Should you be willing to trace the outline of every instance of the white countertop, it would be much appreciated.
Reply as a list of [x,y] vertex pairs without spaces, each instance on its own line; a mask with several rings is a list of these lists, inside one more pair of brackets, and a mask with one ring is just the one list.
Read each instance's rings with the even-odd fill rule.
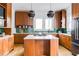
[[11,35],[7,35],[0,37],[0,39],[3,39],[8,40],[8,37],[9,39]]
[[70,34],[64,33],[58,33],[60,34],[67,35],[68,36],[72,36]]
[[24,40],[27,39],[49,39],[47,40],[54,39],[60,39],[52,35],[40,36],[28,35],[24,38]]

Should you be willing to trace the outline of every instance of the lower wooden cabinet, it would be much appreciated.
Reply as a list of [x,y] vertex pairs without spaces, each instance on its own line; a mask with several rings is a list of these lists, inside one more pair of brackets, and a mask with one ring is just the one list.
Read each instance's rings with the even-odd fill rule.
[[21,34],[17,33],[19,34],[14,34],[14,43],[17,44],[24,44],[24,37],[25,37],[29,34]]
[[61,45],[70,50],[71,50],[72,44],[71,43],[72,41],[71,36],[66,35],[62,34],[59,34],[59,39],[60,37],[59,41],[60,45]]
[[39,40],[31,39],[28,39],[24,40],[24,55],[27,56],[57,56],[58,54],[58,44],[59,46],[58,41],[59,40],[48,40],[42,39],[44,40],[40,39],[42,40],[37,39]]
[[9,47],[9,51],[11,51],[14,47],[14,35],[12,35],[10,36],[8,41],[10,41],[8,43]]
[[5,55],[9,53],[9,39],[8,41],[9,37],[7,37],[7,38],[3,40],[3,47],[2,45],[3,49],[3,55]]
[[0,37],[0,56],[5,55],[7,55],[14,47],[14,36],[13,35],[9,35],[9,36]]
[[0,56],[4,53],[2,52],[3,48],[1,47],[3,47],[2,42],[3,44],[3,38],[0,37]]

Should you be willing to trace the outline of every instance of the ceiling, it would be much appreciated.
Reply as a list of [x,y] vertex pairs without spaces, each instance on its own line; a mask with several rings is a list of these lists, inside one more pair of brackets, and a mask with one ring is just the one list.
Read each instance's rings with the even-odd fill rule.
[[[35,11],[36,15],[35,17],[41,17],[45,18],[47,13],[50,9],[50,3],[32,3],[32,9]],[[14,11],[19,10],[31,10],[31,3],[13,3],[12,6],[13,6],[13,10],[16,10]],[[55,11],[63,9],[66,9],[70,7],[71,3],[51,3],[51,10]]]

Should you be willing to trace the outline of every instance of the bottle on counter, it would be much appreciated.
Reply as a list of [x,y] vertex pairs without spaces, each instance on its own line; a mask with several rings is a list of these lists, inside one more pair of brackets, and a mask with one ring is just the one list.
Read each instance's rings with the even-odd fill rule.
[[31,33],[33,32],[33,30],[32,26],[28,26],[28,32]]

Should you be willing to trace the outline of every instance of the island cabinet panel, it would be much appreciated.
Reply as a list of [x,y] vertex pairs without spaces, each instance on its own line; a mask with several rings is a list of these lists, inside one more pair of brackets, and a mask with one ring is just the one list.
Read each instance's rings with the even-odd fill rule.
[[50,55],[53,56],[57,56],[58,55],[58,51],[59,47],[58,40],[50,40],[50,47],[51,45],[50,50]]
[[57,56],[58,54],[58,40],[51,40],[47,39],[49,40],[43,39],[25,39],[24,42],[24,55],[27,56]]
[[24,46],[24,55],[27,56],[35,56],[35,40],[25,40],[24,43],[25,43]]
[[44,56],[50,56],[50,40],[43,40],[44,44],[43,42],[44,46],[43,45],[44,52]]
[[35,40],[35,52],[36,50],[35,54],[36,56],[40,56],[43,55],[44,50],[43,45],[43,40]]

